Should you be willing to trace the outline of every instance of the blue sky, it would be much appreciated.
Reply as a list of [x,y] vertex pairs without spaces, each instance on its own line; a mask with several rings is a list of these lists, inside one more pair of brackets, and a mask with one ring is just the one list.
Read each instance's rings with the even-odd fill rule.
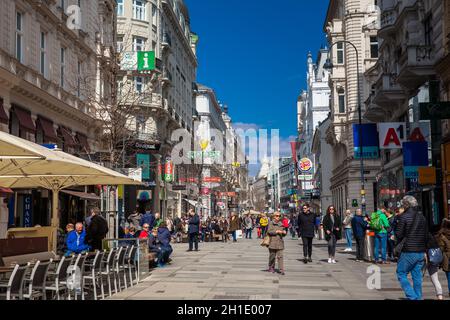
[[280,129],[281,144],[280,153],[289,155],[290,151],[288,142],[296,135],[296,100],[300,92],[306,85],[306,60],[308,52],[312,51],[314,58],[321,46],[327,44],[322,30],[328,4],[327,0],[306,1],[302,0],[265,1],[257,0],[185,0],[190,12],[192,30],[198,34],[200,39],[197,53],[199,61],[198,82],[213,88],[221,102],[228,105],[233,122],[239,126],[248,126],[267,129]]

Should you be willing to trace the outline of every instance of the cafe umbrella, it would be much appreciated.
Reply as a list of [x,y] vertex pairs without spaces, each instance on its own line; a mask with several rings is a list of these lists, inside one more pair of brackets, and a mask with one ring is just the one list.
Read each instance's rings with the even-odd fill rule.
[[50,149],[32,142],[19,138],[0,131],[0,186],[7,188],[33,188],[40,187],[48,189],[52,191],[52,216],[51,225],[57,228],[59,224],[58,209],[58,195],[61,190],[74,186],[97,185],[139,185],[142,183],[132,179],[115,171],[94,163],[77,157],[56,149]]

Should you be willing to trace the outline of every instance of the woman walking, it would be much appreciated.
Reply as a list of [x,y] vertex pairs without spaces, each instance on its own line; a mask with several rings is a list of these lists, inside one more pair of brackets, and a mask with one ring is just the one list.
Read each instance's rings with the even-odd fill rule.
[[279,212],[275,212],[272,219],[269,223],[267,234],[270,238],[269,247],[269,272],[275,272],[275,260],[278,260],[278,265],[280,275],[285,275],[283,258],[284,242],[284,238],[287,233],[284,228],[280,219],[281,215]]
[[441,283],[440,284],[438,273],[440,265],[443,261],[434,261],[433,256],[430,255],[430,251],[435,250],[440,248],[436,240],[431,233],[428,233],[427,248],[427,270],[430,277],[432,283],[435,289],[436,295],[438,300],[443,300],[443,291]]
[[262,213],[260,220],[261,233],[261,237],[264,238],[266,234],[269,222],[267,217],[265,213]]
[[298,220],[299,233],[302,238],[304,259],[303,260],[304,263],[312,262],[312,244],[314,236],[315,220],[315,214],[311,213],[309,204],[305,204],[302,208],[302,212],[299,213]]
[[336,212],[334,206],[330,205],[327,210],[327,212],[323,220],[323,225],[325,232],[325,237],[328,243],[328,252],[329,256],[328,263],[336,263],[335,257],[336,247],[337,240],[341,239],[341,221],[340,217],[336,215]]
[[441,250],[443,254],[443,259],[442,266],[443,270],[446,274],[448,285],[449,295],[450,297],[450,219],[444,219],[442,223],[442,227],[437,235],[437,239],[436,239]]
[[237,240],[236,231],[241,229],[240,224],[240,219],[235,215],[237,214],[233,212],[231,216],[229,229],[232,234],[233,240],[233,242],[237,242]]

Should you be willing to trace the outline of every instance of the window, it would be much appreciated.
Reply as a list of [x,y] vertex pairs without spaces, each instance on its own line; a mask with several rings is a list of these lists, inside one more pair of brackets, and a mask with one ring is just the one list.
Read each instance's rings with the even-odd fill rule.
[[16,58],[21,62],[23,62],[23,17],[22,13],[17,12],[16,15]]
[[142,0],[133,0],[133,18],[139,20],[146,20],[146,16],[145,11],[146,1]]
[[117,0],[117,16],[123,16],[124,14],[124,7],[123,0]]
[[157,8],[153,3],[152,5],[152,21],[153,25],[157,25]]
[[140,37],[133,37],[133,50],[136,51],[144,51],[145,47],[145,39]]
[[82,72],[82,64],[79,60],[77,66],[77,95],[80,99],[81,95],[81,90]]
[[141,77],[136,77],[134,78],[135,86],[135,90],[140,93],[142,93],[144,85],[143,78]]
[[340,43],[337,43],[337,63],[340,64],[344,64],[344,44],[342,42],[338,42]]
[[431,46],[433,42],[432,41],[432,35],[433,31],[432,26],[432,17],[431,15],[427,17],[424,22],[424,26],[425,44],[427,46]]
[[64,10],[65,10],[65,0],[61,0],[60,3],[61,8]]
[[370,57],[373,58],[378,58],[379,52],[378,42],[378,38],[375,36],[371,36],[370,39]]
[[124,49],[123,36],[119,35],[121,36],[117,36],[117,52],[119,53],[123,52]]
[[339,89],[338,92],[338,99],[339,113],[344,113],[346,112],[345,99],[345,91],[343,89]]
[[64,84],[65,68],[65,48],[60,47],[60,85],[63,89],[64,88]]
[[46,76],[46,34],[43,32],[41,32],[40,35],[40,72],[45,78]]

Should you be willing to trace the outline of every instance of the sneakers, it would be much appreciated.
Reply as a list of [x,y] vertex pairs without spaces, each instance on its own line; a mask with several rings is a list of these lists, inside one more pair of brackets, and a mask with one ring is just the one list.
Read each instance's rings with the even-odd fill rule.
[[280,275],[285,275],[285,274],[284,270],[281,270],[279,271]]
[[330,257],[328,260],[329,265],[330,264],[332,263],[332,259]]
[[274,271],[276,270],[272,267],[269,267],[269,269],[265,271],[272,273],[276,272]]
[[308,262],[311,262],[309,263],[313,262],[311,256],[309,259],[308,257]]
[[332,259],[332,264],[336,264],[337,263],[335,259]]
[[352,252],[352,248],[347,248],[343,251],[346,252]]

